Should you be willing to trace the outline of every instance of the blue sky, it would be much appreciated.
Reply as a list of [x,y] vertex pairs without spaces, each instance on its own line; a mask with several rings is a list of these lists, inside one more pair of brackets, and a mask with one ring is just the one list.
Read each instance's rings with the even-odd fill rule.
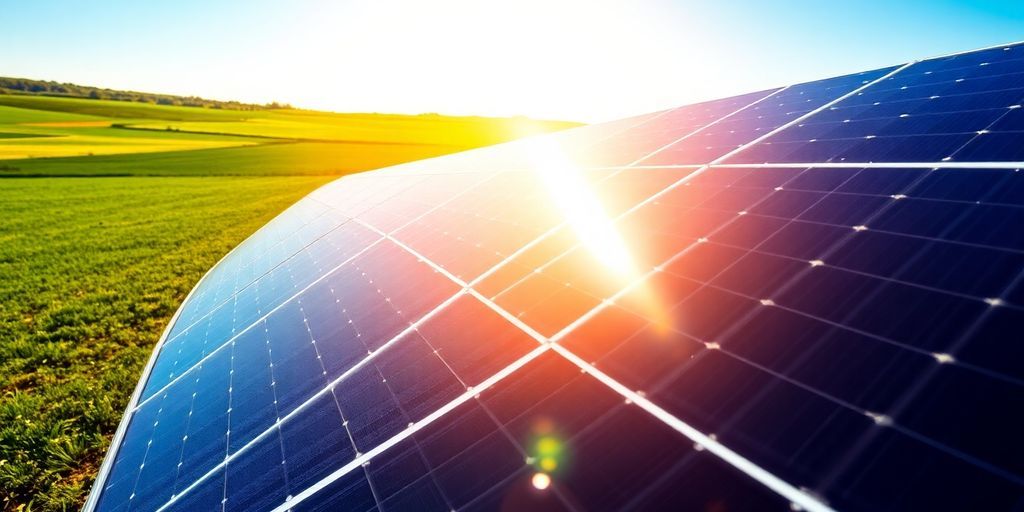
[[277,101],[326,110],[533,116],[594,121],[774,86],[888,65],[924,57],[1024,39],[1024,1],[875,1],[685,1],[521,0],[509,3],[474,0],[279,1],[255,0],[149,2],[45,0],[0,0],[0,75],[69,81],[82,84],[258,102]]

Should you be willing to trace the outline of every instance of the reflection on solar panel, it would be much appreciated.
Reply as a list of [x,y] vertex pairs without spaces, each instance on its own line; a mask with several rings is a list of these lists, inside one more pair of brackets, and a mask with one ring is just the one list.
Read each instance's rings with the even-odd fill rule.
[[87,505],[102,511],[163,510],[767,509],[844,510],[917,509],[996,510],[1024,506],[1024,203],[1024,45],[1013,44],[689,106],[336,180],[297,203],[225,257],[186,298],[150,363]]

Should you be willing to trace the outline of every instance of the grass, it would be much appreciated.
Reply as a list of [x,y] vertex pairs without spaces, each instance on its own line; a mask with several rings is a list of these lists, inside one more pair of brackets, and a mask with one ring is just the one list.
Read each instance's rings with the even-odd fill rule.
[[0,510],[67,510],[81,507],[147,358],[170,317],[199,278],[224,254],[276,214],[315,188],[341,175],[508,140],[526,132],[563,128],[571,124],[465,117],[336,114],[293,110],[235,111],[39,96],[0,95],[0,280]]
[[252,113],[242,111],[209,109],[190,107],[165,106],[152,104],[105,100],[96,100],[77,98],[38,96],[9,94],[0,96],[0,105],[45,112],[114,118],[181,121],[216,121],[244,119]]
[[0,509],[13,510],[22,505],[44,510],[74,509],[82,503],[147,357],[167,321],[192,286],[222,255],[281,210],[332,177],[184,177],[59,179],[55,178],[2,180],[0,189],[0,285]]
[[25,123],[81,122],[98,121],[107,119],[100,117],[76,114],[67,112],[58,111],[38,110],[28,106],[22,108],[7,106],[4,100],[13,96],[0,95],[0,124],[7,125],[13,125]]
[[[78,99],[9,95],[0,95],[0,132],[6,134],[0,147],[0,160],[31,158],[171,151],[249,145],[264,142],[252,137],[193,134],[162,131],[148,131],[126,130],[111,126],[116,122],[126,122],[125,115],[133,116],[126,121],[143,123],[153,120],[152,111],[183,109],[201,111],[206,109],[179,107],[169,107],[121,102],[103,102]],[[113,106],[90,106],[91,103],[112,103],[125,105],[120,111]],[[171,113],[164,117],[185,117]]]
[[[255,140],[236,137],[203,137],[199,136],[183,137],[167,137],[155,136],[123,138],[104,133],[92,134],[85,133],[62,136],[52,134],[48,136],[24,137],[13,140],[7,140],[0,149],[0,160],[27,158],[129,154],[207,149],[259,144]],[[105,130],[110,133],[115,130]]]
[[47,158],[0,161],[0,176],[85,176],[98,174],[124,176],[240,175],[339,175],[361,170],[377,168],[452,152],[453,148],[444,146],[411,144],[377,144],[356,142],[352,143],[276,143],[247,147],[158,153],[67,158]]

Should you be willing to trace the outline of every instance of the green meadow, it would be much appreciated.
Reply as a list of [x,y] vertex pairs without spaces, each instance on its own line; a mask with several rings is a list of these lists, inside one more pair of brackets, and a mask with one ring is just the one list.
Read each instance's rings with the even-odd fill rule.
[[0,93],[0,510],[67,510],[80,508],[147,358],[174,311],[194,284],[220,257],[286,207],[320,185],[346,174],[510,140],[521,134],[567,128],[571,123],[467,117],[338,114],[288,109],[234,110]]

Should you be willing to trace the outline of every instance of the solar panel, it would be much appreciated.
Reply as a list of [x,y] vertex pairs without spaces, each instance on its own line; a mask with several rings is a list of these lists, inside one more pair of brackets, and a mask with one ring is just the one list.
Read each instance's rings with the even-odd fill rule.
[[87,510],[377,510],[802,509],[806,510],[1007,509],[1024,506],[1024,369],[1019,333],[1024,326],[1024,188],[1020,105],[1024,99],[1024,45],[1008,45],[723,99],[342,178],[310,194],[232,251],[204,277],[179,309],[149,363],[90,496]]

